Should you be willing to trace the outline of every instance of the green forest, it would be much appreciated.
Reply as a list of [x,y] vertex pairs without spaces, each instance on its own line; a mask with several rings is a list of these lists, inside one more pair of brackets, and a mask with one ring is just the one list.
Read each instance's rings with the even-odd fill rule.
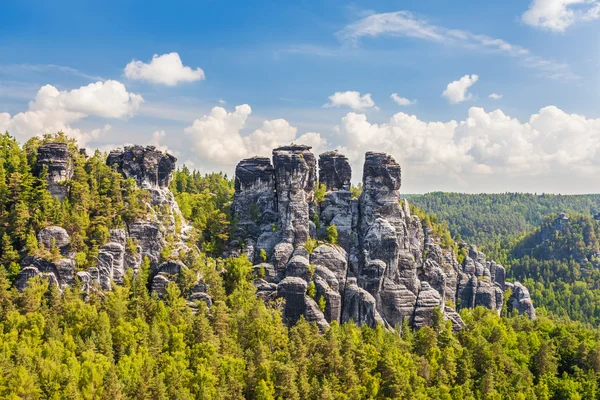
[[[13,286],[23,255],[35,254],[52,260],[55,250],[45,250],[37,241],[36,232],[49,225],[65,226],[71,236],[79,271],[91,267],[110,230],[147,213],[143,200],[148,194],[105,163],[107,154],[98,151],[87,158],[79,153],[74,142],[60,134],[32,139],[21,146],[7,133],[0,138],[0,399],[481,399],[600,399],[600,292],[597,257],[600,228],[593,216],[600,196],[469,195],[437,194],[411,198],[414,213],[441,238],[445,248],[465,240],[486,248],[507,267],[508,278],[521,280],[530,290],[539,316],[534,321],[519,315],[500,315],[486,308],[464,309],[459,312],[467,327],[456,333],[437,309],[431,326],[415,331],[404,325],[401,330],[333,323],[325,333],[303,320],[290,328],[282,321],[282,300],[266,302],[256,296],[252,264],[244,257],[221,259],[232,222],[230,207],[234,189],[232,180],[221,172],[204,175],[183,166],[176,172],[170,187],[186,220],[194,227],[189,240],[202,251],[183,255],[191,270],[202,274],[213,303],[210,308],[200,300],[191,308],[184,297],[189,289],[185,279],[169,284],[163,298],[149,291],[150,264],[147,258],[135,276],[129,271],[122,284],[107,292],[84,292],[78,283],[61,291],[41,278],[32,278],[21,293]],[[68,198],[60,202],[48,194],[45,177],[33,174],[36,150],[42,143],[64,140],[70,144],[75,167]],[[568,223],[556,230],[556,212],[568,212]]]

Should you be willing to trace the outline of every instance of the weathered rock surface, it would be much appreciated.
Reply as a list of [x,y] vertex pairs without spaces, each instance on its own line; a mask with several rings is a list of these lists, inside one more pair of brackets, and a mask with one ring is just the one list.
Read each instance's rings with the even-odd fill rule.
[[152,187],[159,187],[164,188],[169,186],[176,164],[176,158],[173,156],[156,149],[154,146],[136,146],[127,146],[122,150],[119,149],[111,151],[107,159],[107,165],[111,166],[116,165],[119,171],[127,178],[131,178],[135,179],[138,185],[143,188]]
[[[350,191],[351,171],[348,159],[338,152],[326,152],[319,156],[319,186],[325,189],[324,197],[315,199],[316,179],[316,161],[308,146],[285,146],[273,150],[273,165],[268,158],[257,157],[241,161],[236,170],[236,192],[233,209],[237,232],[232,244],[239,247],[239,241],[244,240],[245,249],[239,249],[255,262],[255,276],[264,271],[255,282],[259,295],[267,300],[278,295],[286,300],[284,314],[287,321],[294,323],[303,315],[323,328],[326,322],[353,320],[357,323],[372,326],[379,324],[394,328],[407,321],[417,328],[431,324],[436,307],[457,331],[465,327],[456,309],[483,306],[500,312],[504,302],[505,270],[501,265],[489,260],[473,246],[464,248],[467,254],[463,263],[459,263],[453,250],[442,248],[430,228],[424,229],[419,217],[412,215],[407,201],[400,198],[401,168],[392,157],[384,153],[366,152],[363,176],[363,190],[359,200],[352,200]],[[335,224],[338,232],[338,246],[324,243],[326,228]],[[528,308],[527,295],[515,290],[514,307],[523,312]],[[304,246],[309,238],[321,241],[309,256]],[[314,300],[307,295],[307,289],[313,285],[316,292]],[[256,255],[263,249],[262,258]]]
[[[245,254],[254,263],[253,277],[258,296],[268,301],[278,297],[285,299],[284,319],[293,324],[302,317],[324,330],[333,322],[354,321],[359,324],[373,326],[380,324],[393,329],[406,321],[417,329],[431,324],[436,308],[458,331],[465,326],[456,310],[481,306],[500,312],[504,302],[503,293],[506,288],[513,289],[508,308],[535,318],[535,313],[528,290],[519,283],[506,283],[506,270],[472,246],[461,248],[467,255],[461,264],[453,250],[442,248],[440,241],[411,211],[408,202],[400,198],[401,167],[392,157],[384,153],[366,152],[363,176],[363,190],[359,199],[353,199],[350,191],[351,169],[347,158],[337,152],[326,152],[319,156],[319,184],[325,186],[325,195],[316,199],[317,179],[317,162],[309,146],[290,145],[273,149],[273,163],[266,157],[255,157],[240,161],[236,169],[235,194],[232,209],[234,218],[228,255]],[[125,229],[112,229],[108,242],[99,247],[96,266],[76,274],[68,233],[60,227],[48,227],[38,233],[39,242],[47,249],[57,246],[64,258],[54,262],[31,256],[25,257],[15,286],[22,290],[33,276],[40,276],[59,288],[79,282],[86,291],[94,287],[110,291],[112,283],[120,284],[128,270],[137,272],[145,257],[151,264],[150,288],[162,297],[170,283],[182,286],[189,304],[195,309],[200,301],[213,304],[201,276],[194,277],[186,265],[178,261],[161,262],[163,258],[172,259],[181,250],[190,250],[185,242],[190,228],[185,222],[168,186],[175,168],[175,158],[152,147],[131,146],[110,153],[106,162],[149,192],[146,218],[128,222]],[[69,179],[72,171],[69,149],[64,146],[42,146],[36,166],[40,170],[52,167],[52,182],[59,183]],[[324,243],[326,228],[334,224],[338,232],[338,244]],[[162,253],[167,243],[173,246],[173,253],[168,258]]]
[[282,240],[291,244],[295,247],[304,245],[309,237],[309,224],[315,212],[314,193],[316,186],[316,168],[317,162],[309,146],[297,145],[293,146],[284,146],[273,150],[273,162],[275,170],[275,177],[278,213],[278,224]]
[[[274,229],[277,219],[274,169],[269,158],[261,157],[254,157],[240,162],[236,168],[234,200],[232,206],[232,211],[238,218],[232,230],[232,239],[231,248],[240,249],[248,255],[250,260],[260,263],[260,249],[264,250],[266,257],[271,256],[274,247],[278,240],[278,236]],[[242,244],[246,244],[246,250],[240,248]],[[254,244],[250,250],[250,243]]]
[[69,145],[65,143],[48,143],[40,146],[37,150],[37,159],[34,168],[34,172],[39,178],[42,174],[44,169],[47,168],[47,176],[46,180],[48,185],[48,189],[52,195],[62,201],[67,195],[67,187],[62,184],[73,176],[73,164],[70,152]]
[[71,240],[70,236],[64,228],[56,226],[50,226],[39,231],[38,236],[37,234],[38,243],[43,246],[48,250],[51,250],[53,246],[56,246],[59,250],[61,254],[65,255],[69,251],[69,247]]
[[508,304],[508,311],[510,314],[513,310],[517,310],[521,315],[526,314],[531,318],[534,319],[536,315],[534,307],[528,290],[525,286],[518,282],[514,282],[512,286],[512,293],[509,299]]
[[73,260],[64,258],[54,262],[35,256],[26,256],[21,263],[21,270],[15,282],[15,287],[19,290],[23,290],[27,285],[27,281],[35,276],[41,276],[46,279],[48,279],[51,284],[55,284],[60,290],[66,286],[74,284],[76,266]]

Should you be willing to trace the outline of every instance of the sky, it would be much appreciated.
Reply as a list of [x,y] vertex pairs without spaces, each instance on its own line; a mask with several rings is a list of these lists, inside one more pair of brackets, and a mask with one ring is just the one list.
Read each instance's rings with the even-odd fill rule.
[[0,131],[8,131],[22,143],[34,136],[61,130],[77,139],[82,147],[106,151],[129,144],[152,144],[175,155],[180,163],[203,172],[222,171],[232,175],[239,160],[257,155],[270,156],[272,148],[293,142],[311,145],[315,154],[334,148],[350,158],[354,182],[360,182],[365,151],[385,151],[402,165],[403,193],[421,193],[433,191],[480,192],[592,193],[600,190],[600,0],[460,0],[391,0],[346,2],[341,0],[257,1],[80,1],[2,0],[0,8]]

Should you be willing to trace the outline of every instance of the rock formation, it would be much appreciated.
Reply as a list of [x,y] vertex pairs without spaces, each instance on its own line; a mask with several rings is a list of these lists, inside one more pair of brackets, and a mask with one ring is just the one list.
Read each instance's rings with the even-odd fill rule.
[[[106,164],[115,167],[126,178],[133,178],[139,186],[150,194],[146,207],[146,216],[142,219],[128,222],[124,228],[112,229],[109,233],[108,241],[99,248],[95,267],[76,273],[74,258],[75,254],[70,251],[70,238],[65,228],[53,226],[42,229],[38,234],[38,243],[48,250],[58,249],[62,258],[56,261],[52,261],[36,256],[26,256],[22,262],[22,269],[15,283],[19,291],[25,288],[29,279],[35,276],[40,276],[61,289],[78,281],[86,291],[95,287],[102,290],[110,290],[113,283],[121,284],[128,270],[137,273],[144,259],[148,257],[151,267],[151,289],[163,296],[169,282],[177,282],[186,266],[179,262],[170,261],[161,263],[161,253],[169,240],[174,247],[172,256],[178,254],[180,250],[189,250],[186,240],[191,227],[187,225],[168,186],[172,179],[176,161],[175,157],[157,150],[152,146],[130,146],[110,152]],[[58,183],[70,179],[72,172],[70,153],[66,144],[52,143],[41,146],[38,150],[37,170],[42,171],[45,165],[48,170],[48,180],[62,189]],[[188,296],[189,301],[201,300],[210,305],[212,302],[200,277],[198,277]],[[56,189],[49,185],[50,191],[55,195]]]
[[47,143],[39,147],[37,151],[37,160],[34,168],[34,172],[37,176],[41,176],[44,169],[48,170],[46,178],[48,189],[52,195],[62,201],[67,195],[67,188],[63,183],[71,178],[73,174],[72,159],[68,143]]
[[[254,282],[259,296],[267,301],[280,297],[285,299],[284,318],[292,324],[302,317],[324,330],[332,323],[353,321],[361,325],[375,326],[381,324],[393,330],[405,323],[417,328],[431,324],[437,308],[456,331],[465,327],[457,310],[481,306],[501,312],[504,302],[504,290],[513,289],[507,306],[534,319],[535,313],[528,290],[519,283],[505,283],[505,270],[501,265],[489,260],[473,246],[461,245],[465,260],[459,264],[455,251],[443,247],[430,228],[424,227],[418,216],[412,215],[408,202],[400,197],[401,167],[389,154],[366,152],[363,174],[363,190],[359,199],[353,199],[350,189],[351,169],[347,158],[336,151],[320,154],[318,163],[309,146],[290,145],[273,149],[272,158],[256,157],[240,161],[236,169],[231,238],[227,255],[245,254],[254,266]],[[77,273],[67,231],[60,227],[47,227],[38,233],[39,244],[52,252],[54,261],[31,255],[24,258],[15,286],[22,291],[31,277],[39,276],[61,289],[78,281],[84,290],[110,290],[114,282],[120,285],[129,270],[136,274],[146,257],[151,266],[149,287],[161,297],[171,282],[186,282],[185,295],[194,308],[201,301],[211,306],[202,277],[194,274],[176,255],[181,251],[190,252],[187,241],[190,228],[184,220],[169,187],[177,159],[150,146],[131,146],[109,153],[107,163],[149,193],[145,217],[128,223],[123,228],[111,229],[108,241],[99,247],[96,266]],[[69,149],[66,145],[50,144],[40,147],[36,166],[41,172],[47,168],[50,189],[57,197],[72,173]],[[330,230],[338,231],[337,243],[327,243]],[[174,253],[163,255],[168,242]]]
[[[406,321],[415,328],[431,324],[435,308],[439,309],[456,331],[465,326],[456,310],[481,306],[500,311],[503,305],[503,292],[510,284],[505,283],[505,269],[495,262],[486,260],[484,255],[474,247],[465,248],[467,255],[463,263],[459,263],[453,249],[443,249],[429,228],[424,230],[419,218],[411,214],[408,202],[400,198],[401,168],[392,157],[384,153],[366,152],[363,176],[363,190],[359,199],[352,199],[350,189],[351,169],[347,158],[338,152],[326,152],[319,156],[319,181],[317,186],[316,161],[308,146],[285,146],[273,150],[273,165],[268,158],[258,157],[242,160],[236,169],[236,188],[233,209],[235,228],[231,248],[247,255],[255,263],[256,285],[259,296],[263,298],[283,297],[286,302],[284,318],[293,324],[302,315],[324,330],[329,323],[353,321],[371,326],[382,324],[393,329]],[[534,318],[526,300],[517,300],[528,298],[519,287],[513,293],[512,307]],[[334,224],[337,230],[338,244],[326,243],[326,229]],[[326,191],[315,196],[316,189]]]

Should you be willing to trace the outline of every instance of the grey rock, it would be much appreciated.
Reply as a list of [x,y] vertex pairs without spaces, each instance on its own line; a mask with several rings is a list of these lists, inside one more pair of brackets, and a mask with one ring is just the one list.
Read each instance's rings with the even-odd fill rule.
[[326,320],[330,323],[334,321],[340,322],[341,315],[342,301],[340,293],[329,285],[327,281],[319,276],[315,276],[314,280],[317,293],[317,299],[323,298],[325,301],[325,309],[323,313]]
[[242,241],[253,240],[256,244],[256,253],[250,261],[259,261],[256,259],[261,248],[269,254],[276,243],[273,239],[272,228],[277,222],[277,217],[274,170],[270,160],[264,157],[254,157],[249,159],[242,160],[236,167],[235,180],[235,193],[232,208],[232,213],[236,222],[232,230],[232,238],[236,241]]
[[286,273],[285,271],[287,277],[299,277],[307,281],[310,279],[309,264],[310,266],[309,260],[301,255],[297,255],[292,257],[288,263],[286,267]]
[[292,243],[295,247],[303,245],[309,237],[309,223],[314,212],[314,192],[316,185],[316,160],[309,146],[295,145],[293,146],[284,146],[273,150],[273,159],[275,174],[279,219],[279,226],[283,240]]
[[321,245],[315,248],[310,256],[310,261],[312,264],[324,266],[330,271],[334,273],[338,282],[345,282],[346,278],[348,265],[347,260],[348,257],[346,252],[342,247],[331,245]]
[[342,314],[341,319],[342,323],[352,321],[359,325],[366,325],[372,327],[374,327],[379,324],[385,324],[378,311],[377,310],[376,301],[374,297],[366,291],[358,286],[355,278],[349,278],[344,293]]
[[68,144],[64,143],[46,143],[37,148],[37,159],[33,171],[36,176],[41,177],[44,169],[47,169],[47,179],[48,189],[50,193],[61,201],[65,199],[68,194],[67,188],[63,183],[72,178],[73,172],[73,162]]
[[125,249],[122,244],[115,242],[109,242],[99,248],[97,267],[101,270],[106,271],[108,285],[109,287],[111,278],[116,283],[121,284],[123,281],[125,273],[124,263]]
[[446,306],[445,308],[444,306],[444,318],[447,320],[451,321],[453,330],[454,332],[458,332],[465,328],[467,326],[466,325],[458,313],[452,308]]
[[303,314],[307,322],[316,324],[321,332],[325,331],[330,327],[325,317],[314,300],[308,296],[305,295],[304,298],[305,308]]
[[278,276],[285,276],[285,268],[294,251],[294,246],[290,243],[285,242],[281,242],[274,247],[272,258],[272,263]]
[[275,269],[273,265],[269,263],[262,263],[253,266],[253,275],[261,277],[268,282],[274,282],[276,276]]
[[63,255],[68,253],[71,240],[70,236],[64,228],[57,226],[51,226],[43,229],[38,232],[37,238],[39,243],[47,249],[50,250],[54,245],[58,248]]
[[[315,265],[315,276],[320,278],[324,280],[330,288],[334,290],[339,291],[345,286],[339,282],[335,274],[327,268],[321,265]],[[344,280],[342,283],[346,282]]]
[[142,261],[144,257],[148,257],[153,268],[157,266],[160,260],[160,253],[165,245],[164,234],[157,222],[145,221],[135,221],[128,224],[129,237],[135,241],[140,248],[140,254]]
[[417,329],[431,324],[433,314],[436,307],[441,309],[442,305],[440,294],[426,282],[421,282],[421,289],[418,296],[415,309],[413,325]]
[[167,287],[171,281],[166,275],[166,274],[159,273],[159,274],[155,276],[152,280],[151,289],[151,291],[156,293],[161,297],[165,295]]
[[[34,271],[26,267],[32,267],[39,272],[37,273],[48,277],[51,283],[56,283],[59,288],[61,289],[68,285],[72,285],[74,283],[75,271],[75,264],[73,260],[67,259],[61,259],[55,262],[43,259],[43,258],[35,256],[26,256],[21,262],[22,271],[17,278],[18,283],[15,283],[15,287],[20,288],[18,287],[25,288],[24,284],[31,276]],[[28,270],[24,273],[22,272]]]
[[520,315],[528,315],[530,319],[536,319],[536,313],[528,290],[525,286],[518,282],[514,282],[512,292],[508,302],[508,312],[510,313],[514,310],[518,311]]
[[319,183],[325,185],[327,191],[350,190],[350,186],[352,171],[347,157],[335,151],[329,151],[319,155]]
[[304,279],[297,277],[286,277],[277,285],[277,293],[279,297],[283,297],[285,300],[284,315],[285,320],[292,324],[295,324],[305,312],[305,296],[308,284]]
[[177,161],[175,157],[158,150],[153,146],[127,146],[122,150],[114,150],[109,153],[106,163],[110,166],[116,166],[118,171],[122,173],[125,178],[131,178],[135,179],[138,185],[143,188],[157,187],[164,188],[168,187],[173,175]]

